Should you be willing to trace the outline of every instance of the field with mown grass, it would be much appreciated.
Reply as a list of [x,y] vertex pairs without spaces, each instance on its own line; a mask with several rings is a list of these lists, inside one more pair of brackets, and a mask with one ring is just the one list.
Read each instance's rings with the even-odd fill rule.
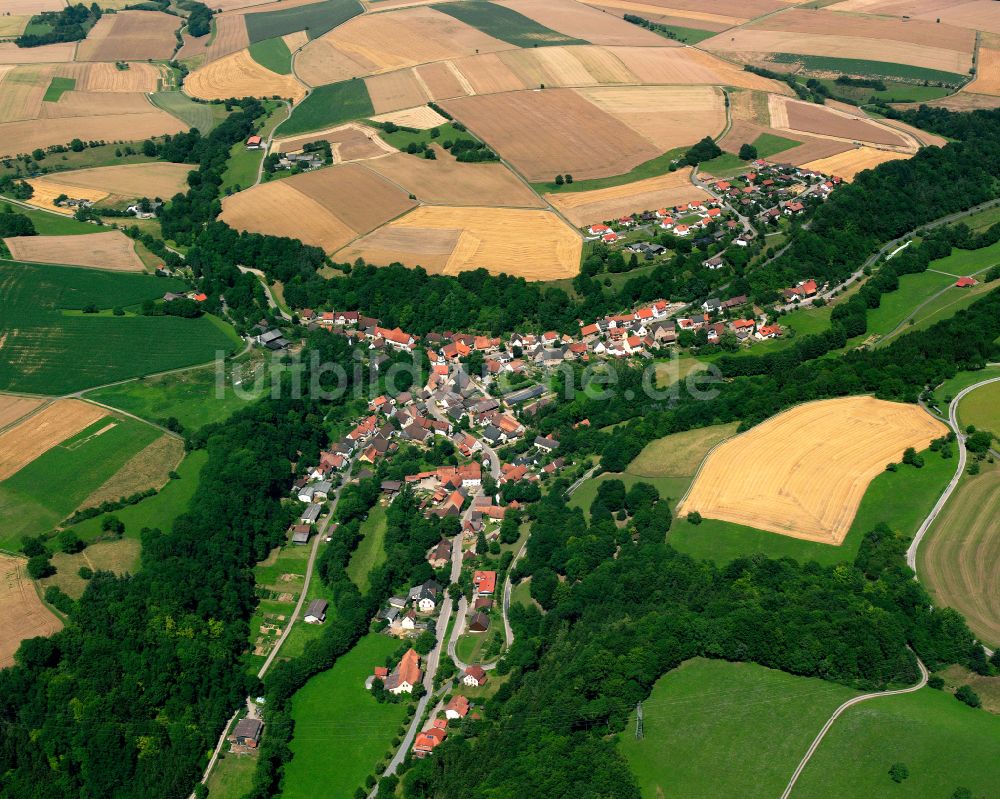
[[362,594],[367,592],[369,585],[369,574],[372,569],[385,562],[387,556],[384,549],[384,543],[388,525],[386,507],[379,503],[370,510],[368,517],[361,525],[361,532],[364,536],[352,554],[347,569],[347,575],[358,587]]
[[347,80],[314,88],[307,98],[296,106],[290,118],[280,125],[280,133],[282,137],[328,128],[351,120],[368,117],[374,114],[374,108],[363,80]]

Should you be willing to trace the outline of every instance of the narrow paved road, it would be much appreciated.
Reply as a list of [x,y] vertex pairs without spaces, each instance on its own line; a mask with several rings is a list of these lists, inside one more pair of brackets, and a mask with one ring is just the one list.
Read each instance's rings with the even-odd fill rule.
[[780,799],[788,799],[798,779],[825,736],[835,722],[846,710],[855,705],[869,700],[914,692],[922,688],[926,685],[929,675],[927,670],[923,663],[917,657],[917,662],[921,675],[919,680],[915,685],[902,689],[865,694],[851,699],[845,702],[837,708],[814,739],[803,758],[798,765],[784,791]]
[[965,396],[974,390],[985,385],[1000,381],[1000,377],[994,377],[976,383],[964,389],[955,396],[949,406],[949,416],[947,422],[957,437],[958,449],[958,461],[955,473],[948,485],[918,530],[907,551],[906,560],[908,566],[916,572],[916,558],[918,549],[923,538],[950,498],[957,486],[964,472],[967,461],[967,454],[965,446],[965,436],[959,425],[957,417],[958,405]]

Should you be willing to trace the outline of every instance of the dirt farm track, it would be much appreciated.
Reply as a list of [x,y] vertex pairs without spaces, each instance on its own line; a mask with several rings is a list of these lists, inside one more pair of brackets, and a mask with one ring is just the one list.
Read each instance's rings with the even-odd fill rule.
[[701,515],[794,537],[837,545],[845,539],[868,484],[892,461],[898,461],[907,447],[923,449],[948,429],[917,406],[884,401],[862,396],[812,402],[792,408],[721,444],[709,454],[678,511],[683,514],[697,510]]

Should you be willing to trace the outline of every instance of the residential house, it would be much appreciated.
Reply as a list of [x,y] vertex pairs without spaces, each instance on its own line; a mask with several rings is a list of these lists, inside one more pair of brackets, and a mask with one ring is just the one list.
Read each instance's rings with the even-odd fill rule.
[[486,684],[487,680],[487,675],[485,670],[479,665],[469,665],[465,671],[462,680],[463,684],[469,687],[479,687]]
[[555,438],[539,436],[534,441],[534,446],[539,449],[547,453],[550,453],[559,447],[559,443]]
[[317,624],[325,622],[328,606],[328,602],[324,599],[318,598],[311,601],[307,609],[304,617],[304,621],[311,624]]
[[468,714],[470,706],[468,698],[461,695],[454,695],[444,710],[446,718],[453,720],[463,718]]
[[447,719],[436,719],[430,728],[419,733],[414,740],[413,751],[414,756],[418,758],[426,757],[430,753],[446,739],[447,735]]
[[401,660],[388,676],[385,681],[385,689],[395,695],[406,693],[412,693],[413,689],[419,684],[422,678],[422,672],[420,668],[420,658],[416,651],[411,648],[406,652]]
[[473,583],[477,596],[491,595],[495,592],[497,575],[496,571],[478,570],[474,572]]
[[450,562],[452,554],[452,545],[450,541],[442,539],[437,545],[430,550],[427,559],[430,566],[434,569],[439,569],[444,567]]
[[419,586],[416,586],[411,589],[409,595],[409,600],[422,612],[427,613],[433,611],[436,605],[437,598],[441,591],[441,586],[435,581],[429,580]]
[[263,721],[257,718],[244,717],[237,724],[232,735],[228,739],[233,743],[250,748],[257,748],[259,743],[263,728]]
[[490,622],[490,618],[485,612],[475,612],[470,619],[468,627],[469,632],[476,633],[484,632],[488,630]]

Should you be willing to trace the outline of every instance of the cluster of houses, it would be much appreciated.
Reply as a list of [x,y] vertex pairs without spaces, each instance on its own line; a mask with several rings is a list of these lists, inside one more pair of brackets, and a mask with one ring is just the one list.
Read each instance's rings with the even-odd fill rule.
[[395,596],[390,598],[387,605],[376,616],[376,620],[387,622],[386,633],[398,637],[416,637],[420,632],[433,627],[432,615],[435,611],[438,603],[443,596],[442,586],[434,580],[429,580],[419,585],[413,586],[405,597]]
[[[447,738],[449,721],[459,721],[467,717],[478,719],[479,715],[473,710],[468,697],[456,693],[442,709],[443,716],[431,720],[430,724],[416,736],[412,748],[414,757],[423,758],[428,755]],[[461,683],[467,687],[479,687],[487,683],[487,672],[479,666],[469,666],[463,673]]]
[[[722,203],[711,197],[706,198],[668,208],[664,208],[623,217],[606,223],[594,223],[585,230],[591,240],[599,240],[606,244],[614,244],[624,235],[636,228],[643,225],[656,229],[669,232],[676,236],[685,237],[695,234],[714,223],[724,221],[725,214]],[[738,227],[736,220],[728,220],[727,226],[731,231]],[[725,233],[721,231],[718,238],[724,237]]]
[[423,678],[423,672],[419,655],[412,647],[403,656],[398,663],[391,671],[385,667],[375,667],[372,674],[366,679],[365,688],[372,691],[376,680],[381,681],[385,690],[393,695],[410,694],[421,682]]

